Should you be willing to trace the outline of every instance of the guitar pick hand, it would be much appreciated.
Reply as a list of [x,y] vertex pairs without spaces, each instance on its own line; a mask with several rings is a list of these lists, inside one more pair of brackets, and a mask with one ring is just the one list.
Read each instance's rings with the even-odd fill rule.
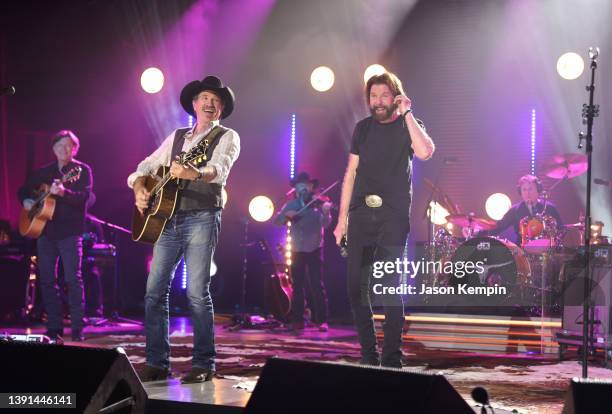
[[49,192],[53,195],[59,196],[62,197],[64,196],[65,188],[61,180],[55,179],[57,180],[54,180],[50,188]]
[[134,190],[135,194],[135,204],[139,212],[143,214],[144,211],[148,206],[149,201],[151,194],[144,186],[135,186]]

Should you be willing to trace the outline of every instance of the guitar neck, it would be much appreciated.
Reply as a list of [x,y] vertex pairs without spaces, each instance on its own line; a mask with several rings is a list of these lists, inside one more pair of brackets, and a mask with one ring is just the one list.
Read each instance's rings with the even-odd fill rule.
[[[204,147],[204,153],[205,155],[209,145],[207,140],[205,139],[201,141],[187,153],[179,156],[179,160],[175,161],[180,165],[188,165],[196,167],[189,163],[196,157],[192,156],[197,152],[198,147]],[[168,171],[161,179],[157,184],[151,191],[152,194],[156,194],[174,177]]]
[[45,192],[40,195],[35,199],[34,200],[34,204],[37,204],[41,202],[47,198],[51,193],[50,194],[50,190],[46,190]]
[[165,174],[164,175],[151,191],[152,194],[157,194],[172,178],[171,174],[169,172]]

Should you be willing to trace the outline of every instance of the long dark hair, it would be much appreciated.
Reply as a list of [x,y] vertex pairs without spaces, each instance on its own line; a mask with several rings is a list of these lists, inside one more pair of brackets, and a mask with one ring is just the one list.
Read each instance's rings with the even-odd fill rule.
[[365,93],[366,101],[369,106],[370,102],[370,92],[373,84],[383,84],[388,86],[394,96],[396,96],[404,93],[403,87],[400,79],[393,73],[389,72],[384,73],[379,75],[374,75],[368,79],[365,89]]

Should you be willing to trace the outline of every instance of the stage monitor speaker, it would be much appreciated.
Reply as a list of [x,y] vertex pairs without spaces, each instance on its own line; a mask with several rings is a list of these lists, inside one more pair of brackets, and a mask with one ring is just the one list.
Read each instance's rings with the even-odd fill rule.
[[574,378],[571,382],[566,397],[562,414],[588,414],[609,413],[612,405],[612,381],[609,380],[585,379]]
[[76,393],[76,408],[69,412],[88,413],[97,413],[106,408],[105,412],[124,413],[145,413],[147,395],[136,373],[124,352],[119,349],[108,349],[22,342],[13,342],[1,340],[0,345],[0,366],[2,370],[0,377],[0,392],[5,393]]
[[2,276],[2,300],[0,300],[0,319],[4,318],[12,313],[16,316],[26,305],[25,300],[29,274],[29,257],[24,254],[5,256],[0,255],[0,276]]
[[[595,340],[599,343],[607,343],[612,330],[612,269],[608,266],[593,266],[591,274],[592,282],[591,296],[592,310],[592,317],[599,322],[593,326],[593,333]],[[563,294],[563,310],[562,329],[567,331],[574,332],[581,335],[583,324],[584,280],[584,271],[579,264],[574,267],[566,267],[564,274],[565,284]]]
[[474,412],[466,402],[454,389],[443,376],[403,370],[323,362],[300,361],[273,358],[268,360],[262,371],[253,393],[246,406],[245,413],[356,413],[360,412],[383,413],[401,412],[425,414],[473,414]]

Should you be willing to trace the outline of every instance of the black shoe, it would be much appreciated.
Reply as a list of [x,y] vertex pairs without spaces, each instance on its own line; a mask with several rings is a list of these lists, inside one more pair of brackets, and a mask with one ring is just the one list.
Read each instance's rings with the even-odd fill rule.
[[147,382],[165,380],[171,377],[171,372],[167,369],[146,365],[143,371],[139,376],[140,380],[143,382]]
[[181,382],[185,384],[190,383],[199,383],[212,380],[214,375],[215,371],[209,369],[194,367],[192,367],[191,371],[185,375],[181,378]]
[[63,344],[64,342],[63,337],[62,339],[63,333],[64,332],[57,330],[47,330],[44,335],[50,338],[51,343]]
[[380,359],[378,355],[362,355],[362,356],[359,362],[360,365],[379,366],[380,364]]
[[83,342],[85,339],[82,330],[73,330],[72,333],[72,341],[75,342]]
[[387,361],[383,360],[381,363],[381,366],[389,368],[403,369],[403,365],[401,361]]

